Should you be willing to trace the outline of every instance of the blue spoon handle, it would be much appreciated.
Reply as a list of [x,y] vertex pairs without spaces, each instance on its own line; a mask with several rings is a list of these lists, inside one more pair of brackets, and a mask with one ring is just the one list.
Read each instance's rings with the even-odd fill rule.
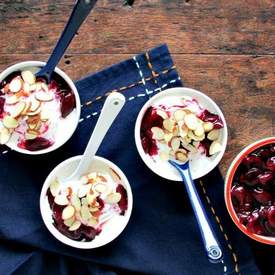
[[173,161],[169,161],[178,171],[180,174],[186,187],[187,192],[189,196],[191,204],[197,220],[204,245],[208,258],[211,262],[216,263],[220,262],[222,259],[222,251],[215,235],[211,227],[204,208],[199,196],[190,173],[189,164],[188,162],[182,165],[177,163]]
[[81,25],[86,18],[87,17],[97,1],[98,0],[77,0],[70,17],[68,22],[63,32],[52,53],[46,65],[42,68],[40,72],[38,72],[37,76],[42,76],[46,77],[48,81],[50,81],[51,75],[55,68],[58,63],[62,57],[65,51]]

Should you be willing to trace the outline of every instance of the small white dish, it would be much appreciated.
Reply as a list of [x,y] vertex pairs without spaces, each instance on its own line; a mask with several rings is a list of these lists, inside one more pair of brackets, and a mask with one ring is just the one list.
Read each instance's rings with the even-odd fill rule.
[[[20,153],[31,155],[38,155],[48,153],[57,149],[69,140],[77,128],[78,124],[80,118],[81,106],[79,95],[76,87],[73,82],[65,72],[56,67],[55,72],[63,78],[72,90],[74,94],[76,103],[76,107],[66,118],[62,120],[62,123],[58,123],[56,130],[55,136],[55,140],[54,144],[49,147],[45,149],[35,151],[31,151],[17,147],[17,139],[16,135],[13,135],[6,145],[11,149]],[[7,76],[14,72],[24,70],[30,70],[35,73],[37,71],[46,64],[45,62],[35,61],[28,61],[24,62],[18,63],[9,67],[3,71],[0,75],[0,82],[4,80]]]
[[43,220],[46,226],[53,236],[63,243],[70,246],[77,248],[84,249],[91,249],[95,248],[100,247],[109,243],[113,240],[119,236],[126,226],[130,218],[132,210],[133,204],[133,198],[131,188],[129,183],[126,177],[119,167],[118,167],[113,163],[108,160],[101,157],[95,156],[92,165],[88,172],[100,171],[105,172],[110,168],[114,170],[121,178],[121,183],[127,191],[128,203],[128,207],[124,215],[117,215],[113,217],[104,224],[101,233],[95,237],[95,239],[89,242],[72,240],[61,233],[53,224],[52,211],[51,211],[47,196],[47,191],[52,181],[58,178],[62,180],[66,178],[71,175],[72,171],[75,171],[79,163],[82,156],[75,156],[64,161],[57,166],[55,168],[49,175],[46,179],[42,188],[40,199],[40,209]]
[[217,114],[222,119],[224,126],[221,131],[220,141],[223,149],[218,153],[210,157],[207,157],[199,153],[195,154],[189,161],[192,179],[197,179],[207,174],[217,166],[221,159],[226,149],[228,133],[227,126],[223,113],[213,100],[201,92],[190,88],[179,87],[165,90],[154,96],[145,103],[138,115],[135,126],[135,141],[137,149],[144,163],[155,173],[163,178],[175,181],[182,181],[182,179],[178,172],[167,162],[159,159],[155,160],[150,155],[145,153],[141,143],[140,130],[143,117],[148,108],[152,106],[159,106],[160,104],[169,105],[171,101],[172,105],[179,99],[184,96],[192,97],[198,101],[198,103],[211,112]]

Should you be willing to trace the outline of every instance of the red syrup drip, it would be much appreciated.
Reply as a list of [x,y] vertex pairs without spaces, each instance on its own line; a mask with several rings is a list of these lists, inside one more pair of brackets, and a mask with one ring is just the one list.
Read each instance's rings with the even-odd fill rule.
[[35,151],[45,149],[53,145],[53,141],[51,141],[45,138],[41,137],[38,137],[32,140],[22,140],[18,143],[18,147],[24,149],[31,151]]
[[152,137],[151,127],[158,127],[162,128],[163,122],[163,118],[157,114],[156,109],[152,107],[150,107],[146,112],[142,120],[140,133],[142,146],[145,152],[151,156],[156,155],[158,152],[158,148],[156,142]]
[[198,115],[198,118],[205,122],[209,122],[213,123],[214,127],[214,129],[219,129],[224,127],[223,121],[221,119],[218,115],[212,113],[205,109]]
[[122,186],[124,185],[119,184],[116,189],[116,193],[117,192],[121,194],[121,199],[118,204],[120,208],[121,212],[121,213],[119,214],[124,215],[126,211],[128,208],[128,198],[126,189]]
[[274,144],[270,145],[267,145],[260,149],[258,149],[247,156],[243,159],[234,177],[234,184],[231,190],[231,195],[233,206],[240,221],[244,225],[245,225],[250,232],[266,236],[275,236],[275,159]]

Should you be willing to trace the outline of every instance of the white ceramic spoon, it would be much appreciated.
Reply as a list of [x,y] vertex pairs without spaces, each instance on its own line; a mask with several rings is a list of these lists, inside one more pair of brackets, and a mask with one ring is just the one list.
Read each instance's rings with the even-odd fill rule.
[[62,180],[61,184],[65,184],[70,181],[71,182],[79,180],[82,175],[88,172],[88,171],[91,166],[93,159],[107,132],[111,126],[113,122],[124,105],[125,101],[125,97],[119,93],[111,93],[107,98],[102,109],[99,117],[93,132],[88,143],[84,153],[81,158],[80,162],[75,171],[68,177]]

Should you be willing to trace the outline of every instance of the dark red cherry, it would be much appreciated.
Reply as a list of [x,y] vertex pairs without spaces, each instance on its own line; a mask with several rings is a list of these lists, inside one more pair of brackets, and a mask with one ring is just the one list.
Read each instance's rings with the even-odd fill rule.
[[52,206],[52,211],[53,217],[56,223],[58,224],[62,223],[60,224],[63,224],[62,213],[62,212],[64,208],[64,207],[61,206],[56,204],[57,203],[53,203]]
[[263,159],[264,159],[268,158],[271,154],[271,152],[269,148],[262,148],[253,153],[253,155],[257,156]]
[[241,213],[237,213],[237,215],[239,219],[239,220],[242,224],[246,225],[246,224],[248,220],[248,218],[250,214],[250,212],[239,212]]
[[259,214],[262,219],[266,219],[267,218],[267,214],[268,206],[261,206],[261,208],[259,210]]
[[99,204],[99,210],[102,210],[104,207],[104,202],[100,197],[96,197],[98,198],[96,199]]
[[267,205],[271,203],[272,201],[272,195],[268,192],[264,190],[260,189],[254,189],[252,193],[252,194],[256,201],[264,205]]
[[125,215],[124,214],[128,207],[128,201],[127,192],[123,185],[119,184],[116,189],[116,193],[117,192],[121,194],[121,199],[118,204],[121,210],[121,215]]
[[232,187],[231,192],[232,199],[233,203],[236,202],[237,202],[237,205],[241,207],[245,205],[245,203],[252,203],[253,199],[251,195],[250,191],[246,190],[243,186],[241,186],[236,185]]
[[82,234],[86,240],[87,241],[92,241],[95,237],[97,234],[96,228],[95,230],[94,228],[89,226],[89,227],[82,224],[80,230]]
[[256,167],[261,168],[263,167],[263,163],[261,158],[258,156],[252,155],[248,155],[250,156],[246,156],[242,161],[242,165],[243,164],[248,167]]
[[50,189],[48,189],[46,194],[47,194],[48,201],[51,209],[52,209],[54,202],[54,198],[51,192],[50,193]]
[[256,234],[263,234],[264,232],[264,230],[260,222],[260,217],[258,212],[255,211],[248,217],[246,226],[249,231]]
[[258,175],[258,179],[261,184],[265,186],[272,181],[273,177],[273,173],[270,171],[266,171],[263,173]]
[[214,129],[219,129],[224,127],[223,122],[219,116],[210,112],[209,111],[205,109],[198,117],[203,121],[205,122],[209,122],[213,123],[214,127]]
[[274,156],[270,158],[269,158],[266,163],[266,166],[268,170],[275,172],[275,156]]
[[258,168],[252,167],[254,168],[250,168],[244,175],[244,178],[245,182],[247,185],[252,186],[256,185],[259,181],[258,176],[261,172]]
[[45,149],[49,147],[53,144],[53,142],[45,138],[41,137],[38,137],[32,140],[25,140],[25,141],[18,144],[19,147],[22,148],[26,149],[30,151],[35,151]]
[[75,96],[72,91],[69,92],[65,94],[63,92],[60,98],[60,102],[61,106],[60,105],[61,110],[61,114],[63,118],[66,118],[72,111],[76,106]]
[[270,206],[268,210],[267,211],[267,219],[270,225],[274,228],[275,228],[275,206]]

